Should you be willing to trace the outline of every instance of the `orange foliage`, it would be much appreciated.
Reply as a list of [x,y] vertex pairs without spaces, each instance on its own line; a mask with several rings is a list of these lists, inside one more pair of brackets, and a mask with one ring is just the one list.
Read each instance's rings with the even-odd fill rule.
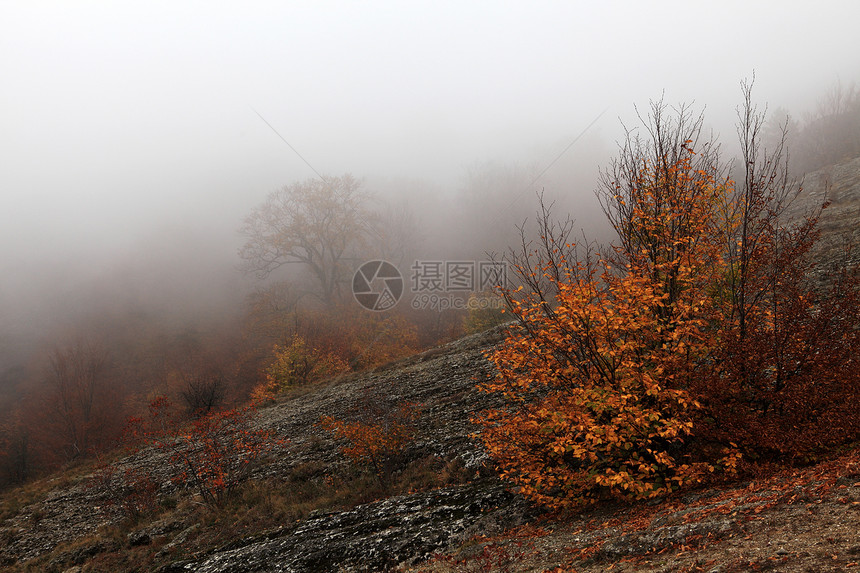
[[415,353],[418,347],[416,326],[396,312],[374,313],[361,308],[352,301],[332,309],[313,312],[306,310],[304,314],[306,338],[318,348],[331,352],[347,363],[354,370],[362,370],[374,367]]
[[[738,223],[727,233],[725,279],[714,291],[723,312],[714,333],[715,341],[708,375],[696,379],[692,387],[706,406],[697,425],[701,438],[723,443],[736,443],[749,459],[780,463],[810,462],[838,446],[860,438],[860,373],[855,356],[860,340],[860,268],[831,260],[825,269],[813,249],[819,238],[818,219],[827,202],[801,218],[789,219],[784,212],[801,188],[789,178],[782,154],[786,133],[772,152],[763,152],[755,140],[765,118],[751,105],[751,84],[742,85],[746,103],[739,115],[744,178],[731,202],[723,209]],[[849,251],[843,261],[856,260]],[[824,276],[829,286],[819,283]]]
[[157,397],[150,404],[148,418],[133,418],[129,420],[128,437],[130,443],[152,445],[166,452],[170,464],[169,471],[172,481],[181,486],[188,486],[196,490],[207,505],[220,506],[250,474],[258,460],[284,444],[283,440],[277,438],[269,431],[255,428],[253,423],[256,412],[253,406],[210,413],[196,419],[188,426],[180,425],[172,414],[170,402],[165,397]]
[[620,241],[600,259],[589,249],[582,258],[568,239],[570,224],[553,224],[544,206],[538,249],[514,255],[514,269],[527,289],[502,291],[517,323],[502,346],[487,354],[497,373],[482,389],[504,395],[506,406],[477,415],[482,440],[503,475],[534,500],[554,508],[577,506],[607,496],[628,499],[656,497],[701,480],[714,471],[736,472],[743,455],[777,461],[802,460],[860,437],[860,373],[854,357],[860,338],[860,280],[845,268],[829,292],[819,291],[811,278],[813,265],[808,253],[817,238],[815,214],[795,224],[780,220],[793,186],[781,175],[779,154],[757,158],[756,120],[748,89],[743,127],[746,173],[742,186],[722,177],[708,145],[701,156],[692,150],[702,119],[689,126],[684,110],[675,124],[661,119],[662,103],[654,106],[650,147],[633,138],[623,149],[622,159],[604,177],[603,205]]
[[313,382],[325,377],[348,371],[349,367],[347,363],[337,355],[332,352],[323,352],[311,346],[300,336],[294,335],[290,344],[286,347],[274,346],[274,361],[266,371],[267,389],[274,393],[287,388],[302,385]]
[[364,412],[366,420],[346,421],[330,416],[323,416],[320,422],[323,428],[337,439],[347,441],[341,448],[342,453],[356,465],[370,464],[381,485],[385,483],[388,463],[413,437],[414,430],[413,423],[418,414],[417,405],[405,402],[392,409],[377,408]]
[[576,262],[557,257],[558,279],[546,260],[539,269],[517,266],[519,274],[541,273],[557,292],[551,305],[537,292],[516,299],[508,293],[512,312],[519,322],[502,346],[488,355],[497,370],[496,378],[482,386],[485,391],[504,393],[510,407],[484,412],[478,419],[486,448],[499,465],[503,476],[517,483],[523,493],[548,506],[559,507],[593,501],[606,494],[624,498],[646,498],[661,495],[697,480],[714,466],[687,460],[682,447],[693,430],[693,411],[700,406],[686,390],[708,350],[707,325],[713,307],[707,290],[718,245],[706,239],[713,224],[710,206],[725,190],[710,175],[690,170],[691,150],[662,173],[642,168],[642,182],[649,178],[671,192],[670,200],[692,204],[684,214],[687,231],[678,234],[679,216],[663,209],[669,192],[658,197],[653,187],[643,188],[628,223],[638,239],[622,273],[605,260]]
[[274,438],[271,432],[252,428],[253,409],[246,408],[216,412],[195,420],[189,429],[176,435],[173,440],[160,443],[160,447],[167,449],[171,454],[171,462],[182,464],[184,469],[172,477],[175,483],[193,486],[208,505],[221,505],[242,481],[248,478],[256,461],[282,443]]
[[[254,320],[262,321],[264,316],[274,313],[280,316],[276,319],[272,317],[266,319],[280,324],[280,328],[275,328],[265,334],[259,344],[267,345],[266,354],[273,348],[265,370],[265,379],[253,390],[251,398],[258,403],[269,401],[279,392],[291,387],[300,386],[353,370],[362,370],[375,367],[415,353],[419,348],[416,326],[399,313],[370,313],[353,303],[324,308],[290,308],[286,313],[276,309],[262,309]],[[269,341],[276,333],[280,341],[273,344]]]

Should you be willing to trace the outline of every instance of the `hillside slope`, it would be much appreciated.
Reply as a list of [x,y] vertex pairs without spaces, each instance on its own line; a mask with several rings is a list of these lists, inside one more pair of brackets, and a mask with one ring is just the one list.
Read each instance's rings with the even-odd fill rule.
[[[95,532],[117,526],[123,518],[87,486],[87,475],[61,480],[38,500],[21,507],[1,525],[0,564],[11,568],[63,571],[66,567],[83,564],[100,554],[121,552],[125,548],[156,543],[161,556],[149,562],[165,571],[268,571],[276,562],[283,571],[331,570],[350,565],[375,569],[424,558],[435,551],[464,540],[481,531],[500,530],[500,526],[521,523],[527,506],[481,469],[486,456],[470,437],[474,430],[468,419],[473,412],[490,406],[490,396],[477,391],[475,382],[488,374],[489,365],[482,353],[501,340],[501,329],[460,340],[370,372],[334,380],[261,410],[259,424],[290,440],[284,453],[259,469],[254,478],[274,485],[301,470],[305,480],[320,480],[350,469],[334,442],[318,423],[322,415],[348,417],[369,396],[394,402],[409,401],[421,405],[415,441],[406,449],[407,460],[438,460],[461,468],[459,474],[479,476],[472,483],[389,498],[344,511],[314,512],[305,520],[260,532],[246,527],[247,535],[221,548],[206,547],[201,525],[185,515],[168,514],[154,523],[143,523],[123,532],[126,538],[105,540]],[[120,462],[123,467],[144,467],[157,476],[166,463],[161,452],[148,450]],[[164,492],[171,493],[167,475],[161,477]],[[168,557],[183,557],[172,565]]]
[[[860,157],[847,162],[827,167],[806,175],[802,181],[802,191],[789,209],[789,218],[796,218],[808,210],[817,208],[825,199],[831,203],[822,213],[819,224],[822,236],[815,249],[817,259],[832,264],[836,262],[856,265],[860,263],[860,196]],[[828,263],[822,266],[822,274],[826,275]],[[854,252],[847,252],[845,247],[850,247]]]
[[[606,505],[562,521],[543,521],[529,505],[494,478],[481,447],[473,440],[472,413],[493,405],[493,396],[478,392],[475,384],[491,372],[484,353],[502,340],[502,328],[451,343],[373,371],[346,376],[293,393],[261,411],[258,424],[289,440],[283,453],[257,470],[250,488],[234,506],[213,514],[170,483],[164,454],[150,449],[122,460],[119,466],[144,468],[159,478],[163,504],[157,515],[130,522],[87,485],[93,469],[78,468],[4,495],[0,511],[0,567],[4,571],[270,571],[375,571],[394,568],[434,571],[544,571],[560,565],[566,570],[733,571],[772,569],[783,571],[840,570],[860,566],[860,460],[856,451],[822,466],[778,475],[762,481],[694,492],[658,503],[621,506]],[[393,405],[406,401],[421,405],[415,440],[403,454],[402,482],[419,491],[374,490],[370,497],[340,495],[366,478],[344,459],[337,445],[318,423],[322,416],[348,417],[379,400]],[[860,231],[860,158],[808,175],[792,215],[821,201],[826,190],[832,203],[822,217],[821,261],[841,258],[844,244],[856,245]],[[283,511],[270,497],[274,490],[301,510]],[[406,479],[406,473],[422,471],[445,479]],[[320,490],[331,495],[320,503]]]

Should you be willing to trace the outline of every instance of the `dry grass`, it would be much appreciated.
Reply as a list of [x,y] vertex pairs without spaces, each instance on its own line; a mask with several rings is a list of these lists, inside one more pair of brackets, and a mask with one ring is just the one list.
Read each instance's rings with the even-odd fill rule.
[[42,501],[53,491],[67,487],[85,480],[95,469],[96,463],[93,459],[81,462],[73,463],[48,477],[25,482],[24,484],[7,489],[0,494],[0,523],[17,515],[23,508]]

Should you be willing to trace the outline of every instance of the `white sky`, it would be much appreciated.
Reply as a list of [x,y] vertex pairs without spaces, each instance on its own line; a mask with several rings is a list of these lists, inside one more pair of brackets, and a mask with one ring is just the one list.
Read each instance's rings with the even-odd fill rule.
[[443,188],[455,187],[465,165],[484,159],[534,159],[532,150],[569,141],[602,111],[608,110],[594,129],[612,142],[620,117],[630,118],[634,104],[644,105],[665,90],[667,101],[694,101],[708,107],[708,120],[716,124],[732,119],[741,80],[756,70],[756,96],[772,105],[802,110],[838,78],[849,83],[860,76],[860,1],[594,2],[291,2],[0,0],[0,273],[0,281],[15,281],[10,272],[60,258],[86,265],[89,254],[113,255],[167,230],[186,229],[232,249],[242,217],[276,187],[315,175],[256,115],[256,109],[321,173],[420,178],[435,181]]

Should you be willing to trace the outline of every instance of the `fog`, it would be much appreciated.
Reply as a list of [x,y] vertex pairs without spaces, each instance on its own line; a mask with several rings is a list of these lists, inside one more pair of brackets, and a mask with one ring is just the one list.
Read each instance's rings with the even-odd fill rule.
[[754,74],[757,101],[801,113],[834,81],[854,82],[860,69],[856,27],[860,14],[858,2],[611,2],[251,2],[61,2],[0,0],[0,350],[3,370],[20,361],[25,350],[94,309],[137,307],[183,318],[235,310],[255,282],[237,271],[241,220],[275,188],[323,174],[363,177],[367,190],[408,205],[418,218],[424,255],[443,258],[462,242],[456,228],[470,225],[459,216],[472,173],[491,165],[531,175],[515,181],[523,190],[496,203],[491,190],[470,198],[501,233],[534,212],[536,190],[559,202],[588,232],[599,233],[594,189],[598,166],[612,157],[623,123],[635,124],[635,109],[664,94],[667,103],[690,102],[706,110],[707,125],[730,140],[740,81]]

